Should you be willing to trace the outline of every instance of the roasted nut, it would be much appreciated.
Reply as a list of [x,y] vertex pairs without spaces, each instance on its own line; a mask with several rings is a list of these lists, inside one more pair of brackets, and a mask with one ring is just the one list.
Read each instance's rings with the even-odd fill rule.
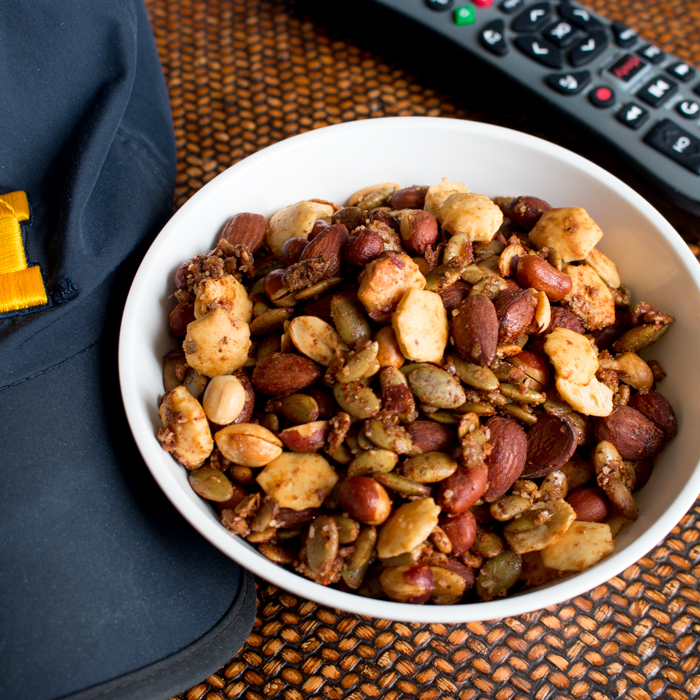
[[485,366],[491,365],[495,357],[498,340],[499,326],[498,317],[493,303],[486,295],[474,295],[466,298],[453,313],[451,329],[456,349],[463,359]]
[[426,186],[417,186],[415,185],[410,187],[401,189],[393,193],[387,200],[387,205],[392,209],[423,209],[428,189]]
[[460,233],[467,234],[472,241],[491,241],[503,222],[503,213],[486,195],[468,192],[451,194],[437,209],[436,218],[447,232],[453,235]]
[[577,207],[550,209],[544,212],[529,234],[529,240],[539,249],[546,247],[556,249],[564,263],[585,259],[604,234],[583,208]]
[[406,378],[404,374],[395,367],[391,366],[384,366],[379,375],[380,383],[382,391],[382,398],[385,410],[396,415],[400,423],[405,423],[414,419],[416,414],[415,407],[415,403]]
[[501,293],[494,303],[499,325],[498,338],[498,343],[510,343],[528,332],[534,318],[537,300],[531,289]]
[[257,363],[252,373],[251,380],[253,387],[262,393],[274,396],[282,396],[300,391],[313,383],[319,378],[321,373],[316,364],[306,357],[290,353],[271,353]]
[[586,337],[568,329],[556,328],[546,336],[544,348],[555,368],[558,377],[580,385],[586,385],[594,378],[599,366],[598,359],[595,351]]
[[255,467],[265,466],[282,454],[282,442],[270,431],[260,425],[247,423],[228,425],[214,434],[214,439],[220,452],[229,460],[242,466]]
[[374,340],[378,343],[377,360],[381,367],[392,367],[399,368],[404,364],[405,359],[399,347],[395,331],[392,326],[384,326],[374,335]]
[[559,271],[538,255],[528,255],[520,258],[517,267],[517,279],[520,285],[525,288],[531,288],[545,293],[550,302],[556,302],[563,298],[571,289],[572,281],[569,275]]
[[534,478],[544,476],[560,468],[570,460],[574,453],[578,444],[576,428],[572,420],[566,415],[559,416],[546,414],[539,417],[537,423],[531,427],[527,435],[527,459],[523,474],[524,478]]
[[184,386],[179,386],[164,395],[159,411],[159,416],[163,427],[158,433],[158,440],[165,451],[169,452],[173,458],[188,469],[197,469],[211,453],[213,448],[213,441],[204,411],[199,403],[187,390]]
[[[381,194],[382,200],[386,200],[389,196],[400,189],[400,185],[392,182],[388,182],[362,188],[356,192],[349,198],[348,203],[351,206],[359,206],[360,203],[373,195]],[[374,204],[374,206],[369,208],[373,208],[382,204]]]
[[505,208],[504,212],[506,217],[519,228],[525,231],[530,231],[540,218],[543,213],[551,209],[551,206],[545,201],[536,197],[528,196],[520,196],[512,199]]
[[637,393],[631,398],[628,404],[630,408],[635,409],[651,421],[664,432],[666,439],[672,439],[677,434],[677,420],[675,414],[671,405],[665,397],[656,390],[649,390],[646,394]]
[[389,566],[384,568],[381,573],[379,579],[382,590],[390,599],[404,603],[422,604],[429,600],[434,589],[433,578],[431,567],[425,564],[416,563],[402,566]]
[[338,496],[341,507],[352,517],[360,522],[370,525],[379,525],[385,522],[391,513],[391,501],[385,488],[374,479],[368,476],[354,476],[343,482],[339,487]]
[[387,559],[410,551],[427,540],[431,532],[438,523],[438,517],[440,509],[431,498],[423,498],[405,504],[399,507],[384,524],[380,529],[377,545],[378,556],[382,559]]
[[545,335],[550,333],[557,328],[564,328],[583,335],[585,330],[583,326],[573,313],[566,309],[561,307],[551,307],[550,318],[550,323],[548,327],[544,332]]
[[608,515],[608,501],[603,490],[598,487],[590,487],[586,488],[580,488],[572,492],[567,496],[566,501],[572,506],[576,513],[576,520],[590,522],[604,522]]
[[280,456],[268,464],[257,477],[257,481],[266,494],[274,498],[281,508],[288,508],[299,511],[311,508],[319,508],[338,481],[338,475],[328,462],[321,455],[314,453],[301,453],[283,452]]
[[357,207],[349,206],[340,209],[333,214],[331,218],[332,224],[343,224],[350,232],[363,225],[367,222],[367,212]]
[[190,303],[182,302],[178,302],[171,311],[168,317],[168,324],[169,330],[175,337],[184,337],[187,331],[187,327],[191,322],[195,320],[194,311],[194,306]]
[[545,388],[549,383],[549,371],[545,362],[541,357],[527,350],[524,350],[516,355],[506,358],[506,361],[514,366],[523,370],[527,376],[536,382],[537,386],[532,387],[539,391]]
[[451,427],[439,424],[431,421],[419,420],[407,424],[405,427],[412,439],[413,447],[409,455],[411,456],[432,451],[439,451],[448,452],[454,447],[455,441],[455,436],[454,431]]
[[348,348],[334,328],[319,318],[312,316],[298,316],[289,323],[288,330],[291,339],[297,349],[306,356],[324,366],[328,366],[334,358],[337,351],[347,352]]
[[224,426],[230,424],[241,414],[247,398],[245,390],[239,378],[232,375],[222,375],[213,378],[208,384],[203,397],[202,406],[209,420],[213,423]]
[[421,273],[418,267],[408,255],[404,253],[387,252],[366,265],[360,277],[360,285],[358,291],[358,297],[368,313],[391,313],[408,289],[423,289],[425,285],[425,278]]
[[603,253],[594,246],[585,259],[586,264],[593,268],[602,280],[610,287],[617,290],[621,285],[621,281],[616,267],[613,261],[611,260]]
[[439,485],[438,502],[441,508],[447,513],[456,515],[468,511],[484,494],[488,485],[488,470],[484,464],[468,468],[461,465],[453,474],[442,481]]
[[598,418],[595,429],[595,436],[597,440],[603,440],[612,443],[624,459],[637,460],[655,456],[663,449],[664,441],[664,432],[655,424],[638,411],[628,406],[617,406],[608,417]]
[[636,390],[646,392],[651,389],[654,383],[654,377],[650,367],[640,356],[632,352],[625,352],[617,356],[616,360],[623,374],[619,375],[621,380]]
[[378,257],[385,249],[385,245],[383,240],[377,232],[367,228],[361,228],[354,233],[350,239],[345,249],[344,254],[345,259],[350,265],[364,266]]
[[570,276],[572,284],[570,289],[561,299],[562,304],[577,316],[586,328],[590,330],[600,329],[615,323],[615,303],[611,291],[592,268],[585,265],[569,265],[564,268],[564,273]]
[[330,429],[328,421],[323,420],[321,421],[315,421],[288,428],[279,433],[279,439],[283,442],[286,447],[294,452],[316,452],[324,447]]
[[421,209],[415,209],[410,211],[401,219],[400,228],[401,236],[407,248],[412,251],[421,255],[425,253],[426,249],[433,245],[437,239],[438,231],[438,226],[437,221],[433,215],[426,211]]
[[452,547],[452,554],[456,556],[460,556],[470,549],[475,540],[477,527],[475,518],[471,511],[468,510],[456,515],[443,515],[438,522],[440,526],[450,540]]
[[194,315],[196,319],[200,319],[215,308],[220,307],[227,311],[230,317],[235,320],[250,324],[252,317],[253,304],[244,286],[231,274],[216,278],[205,278],[195,287],[196,295],[194,306]]
[[610,528],[606,523],[583,522],[578,521],[573,523],[562,537],[541,551],[542,561],[546,567],[562,571],[583,571],[614,551],[614,544]]
[[282,248],[281,259],[283,266],[286,268],[298,262],[304,250],[310,242],[304,238],[293,237],[286,240]]
[[250,253],[255,253],[263,242],[267,226],[267,222],[264,216],[258,214],[248,213],[239,213],[230,218],[223,227],[219,240],[225,239],[234,246],[239,244],[246,247]]
[[442,359],[448,339],[448,324],[447,313],[438,294],[433,292],[414,288],[407,291],[402,297],[392,316],[392,326],[395,332],[398,345],[403,356],[410,360],[426,362],[438,362]]
[[251,343],[248,323],[234,320],[222,307],[218,307],[200,319],[189,324],[183,346],[188,364],[202,374],[208,377],[231,373],[246,364]]
[[309,243],[304,249],[298,261],[302,262],[311,258],[319,256],[329,263],[323,278],[328,278],[335,277],[340,273],[343,248],[349,240],[349,234],[347,228],[342,224],[334,224],[325,229]]
[[333,214],[333,206],[311,201],[301,201],[277,211],[271,218],[265,236],[265,240],[268,247],[277,258],[281,257],[283,245],[287,239],[294,237],[308,239],[316,219]]
[[486,457],[486,463],[488,470],[488,487],[483,495],[485,502],[490,503],[503,496],[521,475],[525,466],[528,448],[527,437],[522,427],[515,421],[499,417],[493,417],[487,421],[486,426],[490,432],[491,453]]
[[433,577],[434,590],[431,596],[431,601],[437,605],[450,605],[459,603],[462,599],[466,590],[468,589],[467,582],[464,577],[457,572],[442,566],[431,566]]
[[518,554],[535,551],[539,551],[549,546],[563,536],[575,520],[576,514],[572,506],[561,500],[544,503],[537,503],[529,510],[519,517],[509,522],[504,529],[504,536],[511,548]]

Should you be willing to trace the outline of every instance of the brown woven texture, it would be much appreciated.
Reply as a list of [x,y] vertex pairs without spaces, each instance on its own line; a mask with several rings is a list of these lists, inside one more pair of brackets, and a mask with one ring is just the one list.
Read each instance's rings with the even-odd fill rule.
[[[348,698],[487,699],[501,700],[579,698],[685,699],[700,696],[700,673],[697,641],[700,635],[699,501],[661,545],[620,575],[582,597],[528,615],[481,623],[451,625],[406,624],[360,617],[326,609],[260,582],[258,591],[259,609],[254,630],[242,650],[231,649],[232,660],[215,674],[178,696],[184,700]],[[349,30],[344,24],[330,24],[302,2],[243,0],[146,0],[172,100],[179,159],[176,204],[181,205],[215,175],[255,151],[287,137],[333,123],[380,116],[424,115],[474,119],[505,125],[549,137],[541,122],[517,109],[490,108],[488,97],[471,95],[457,75],[453,86],[431,78],[431,70],[411,72],[385,48],[382,27],[373,26],[370,15],[359,18],[368,31]],[[636,27],[643,37],[689,62],[700,65],[700,0],[649,3],[644,0],[589,0],[591,8]],[[694,230],[685,236],[697,254]]]

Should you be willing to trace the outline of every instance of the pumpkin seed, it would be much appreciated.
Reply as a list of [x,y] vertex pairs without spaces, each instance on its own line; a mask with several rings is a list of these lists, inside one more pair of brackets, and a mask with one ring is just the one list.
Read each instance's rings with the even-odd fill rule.
[[448,361],[451,361],[455,368],[455,375],[466,384],[480,390],[487,391],[496,391],[499,387],[499,380],[491,369],[487,367],[483,367],[467,362],[455,354],[448,355]]
[[356,206],[349,206],[340,209],[333,214],[330,221],[334,224],[344,224],[350,232],[359,226],[364,225],[367,220],[367,212],[364,210]]
[[371,338],[371,327],[368,319],[361,304],[341,295],[333,295],[330,305],[332,319],[336,329],[343,340],[350,347],[355,347],[362,344]]
[[372,389],[366,386],[359,380],[344,384],[339,384],[334,389],[334,394],[335,398],[342,410],[359,420],[363,420],[371,417],[381,409],[381,402],[379,398]]
[[457,408],[466,402],[466,394],[457,380],[444,370],[433,365],[421,363],[419,367],[408,374],[409,385],[414,394],[421,402],[437,408]]
[[372,474],[373,478],[382,485],[391,490],[404,496],[411,496],[423,498],[429,497],[432,492],[430,487],[407,478],[390,472],[391,473],[376,473]]
[[545,503],[536,503],[527,511],[516,519],[510,521],[504,528],[504,535],[511,548],[519,554],[534,551],[540,551],[554,542],[566,532],[576,518],[576,514],[573,508],[564,500],[557,500]]
[[386,423],[377,419],[368,419],[364,424],[362,429],[365,436],[378,447],[399,454],[407,454],[412,449],[413,445],[412,440],[408,432],[401,426],[397,424]]
[[434,588],[431,596],[431,600],[434,604],[441,605],[449,605],[459,603],[463,598],[466,588],[466,582],[464,578],[455,572],[443,567],[437,566],[431,566]]
[[361,350],[353,351],[347,356],[343,365],[335,374],[336,380],[341,383],[346,383],[370,376],[379,370],[379,365],[376,360],[379,346],[377,342],[372,342],[364,346]]
[[487,559],[493,558],[501,554],[505,548],[505,543],[501,537],[496,533],[478,526],[475,540],[470,549],[471,552]]
[[522,569],[522,559],[518,553],[508,550],[484,563],[480,570],[476,580],[476,590],[480,599],[486,601],[505,596],[508,591],[519,579]]
[[320,295],[339,285],[344,280],[339,277],[332,277],[320,281],[300,291],[296,291],[296,301],[302,301]]
[[490,512],[493,518],[500,522],[504,522],[520,515],[530,508],[532,503],[530,499],[520,496],[509,494],[502,497],[490,505]]
[[448,455],[442,452],[427,452],[409,458],[402,464],[401,471],[405,477],[419,483],[435,483],[443,480],[452,475],[458,469],[458,462]]
[[309,526],[308,535],[306,541],[306,560],[310,574],[316,580],[322,581],[330,575],[338,552],[339,538],[338,528],[333,518],[329,516],[320,516]]
[[427,274],[426,279],[425,290],[437,293],[445,289],[453,284],[461,278],[462,267],[458,265],[443,264],[436,267]]
[[[446,264],[459,259],[464,264],[471,258],[472,248],[469,236],[463,233],[458,233],[450,238],[446,244],[443,253],[443,263]],[[461,271],[464,275],[464,266]]]
[[348,477],[360,476],[377,473],[387,473],[393,470],[398,461],[398,455],[394,452],[384,449],[371,449],[361,453],[351,461],[348,467]]
[[537,423],[537,416],[529,411],[527,409],[516,404],[508,404],[501,407],[501,412],[505,415],[530,425]]
[[265,335],[281,331],[285,323],[290,317],[290,310],[286,308],[274,308],[266,311],[255,318],[250,325],[250,333],[253,335]]
[[220,470],[210,467],[202,467],[188,473],[188,480],[193,490],[204,499],[216,502],[224,502],[232,498],[234,491],[233,486],[230,481]]
[[333,515],[332,517],[335,522],[338,532],[338,540],[340,545],[345,545],[353,542],[357,539],[360,532],[360,526],[358,522],[346,515]]
[[319,415],[319,407],[317,402],[313,397],[303,394],[292,394],[275,401],[275,409],[294,424],[303,424],[316,421]]
[[613,343],[613,347],[614,351],[619,353],[626,352],[637,352],[649,346],[661,338],[666,332],[671,324],[644,324],[633,328],[629,330]]

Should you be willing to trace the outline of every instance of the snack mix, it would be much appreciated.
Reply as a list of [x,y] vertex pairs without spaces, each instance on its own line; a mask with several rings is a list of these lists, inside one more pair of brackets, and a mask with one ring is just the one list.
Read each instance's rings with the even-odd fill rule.
[[218,509],[223,526],[275,562],[317,582],[366,596],[410,603],[452,604],[495,599],[586,569],[614,551],[613,537],[639,514],[634,495],[650,478],[654,458],[678,430],[673,408],[656,387],[665,375],[658,362],[641,359],[639,352],[661,338],[674,319],[643,301],[633,302],[612,261],[596,247],[604,233],[582,207],[555,208],[533,196],[489,198],[445,179],[433,187],[380,184],[355,192],[344,207],[316,199],[290,204],[267,220],[259,214],[238,213],[225,224],[215,250],[185,262],[178,269],[169,329],[181,346],[165,355],[159,443],[186,469],[193,490]]

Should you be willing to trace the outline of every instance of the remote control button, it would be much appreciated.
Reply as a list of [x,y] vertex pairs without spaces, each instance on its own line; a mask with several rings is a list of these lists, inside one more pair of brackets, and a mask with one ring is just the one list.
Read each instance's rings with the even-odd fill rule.
[[645,142],[694,173],[700,175],[700,139],[681,128],[668,119],[664,119],[653,127],[651,131],[644,137]]
[[651,63],[655,65],[660,64],[663,60],[665,55],[663,51],[658,47],[654,45],[647,45],[643,47],[638,51],[639,55],[645,58]]
[[599,86],[591,91],[588,96],[591,103],[598,108],[606,108],[612,105],[615,100],[615,95],[613,89],[607,86]]
[[660,107],[678,88],[678,84],[671,80],[664,77],[658,76],[649,81],[636,95],[645,102],[653,107]]
[[532,59],[548,67],[555,69],[561,68],[563,64],[562,52],[559,48],[543,39],[531,35],[516,37],[515,42],[516,47],[526,55]]
[[431,9],[437,11],[445,11],[450,9],[453,4],[453,0],[425,0],[425,4]]
[[587,10],[583,8],[574,7],[566,2],[562,2],[559,7],[559,15],[581,29],[588,30],[599,29],[603,28],[603,24],[597,19]]
[[616,114],[617,119],[626,126],[635,130],[642,126],[649,116],[649,111],[634,103],[628,103],[620,110]]
[[591,77],[589,71],[579,71],[574,73],[552,74],[547,77],[546,81],[549,86],[561,94],[568,95],[573,95],[580,92],[590,83]]
[[511,27],[515,32],[533,32],[538,30],[548,22],[552,15],[551,7],[549,2],[537,2],[530,6],[514,18]]
[[623,82],[628,82],[647,65],[639,56],[629,54],[625,54],[612,65],[607,71]]
[[454,14],[454,20],[458,27],[473,24],[475,20],[475,14],[473,6],[463,6],[455,9]]
[[524,4],[524,0],[503,0],[503,2],[499,5],[499,9],[506,14],[510,14],[518,10]]
[[483,46],[488,50],[498,56],[503,56],[508,53],[509,48],[504,38],[505,28],[505,22],[500,19],[496,19],[485,25],[480,34],[480,40]]
[[694,119],[700,116],[700,105],[698,102],[691,100],[686,100],[679,102],[676,106],[676,111],[683,117],[687,119]]
[[696,70],[686,63],[676,62],[667,67],[666,69],[669,74],[685,83],[690,81],[696,76]]
[[565,47],[571,44],[576,39],[576,30],[570,23],[563,21],[554,22],[542,32],[543,37],[557,46],[561,47]]
[[493,4],[493,0],[471,0],[473,1],[475,5],[483,7],[489,7]]
[[638,35],[635,29],[630,28],[618,21],[615,21],[612,26],[616,44],[623,48],[628,48],[636,43]]
[[607,34],[603,31],[593,31],[573,47],[569,53],[569,61],[573,67],[578,67],[587,64],[598,56],[607,48],[608,43]]
[[693,88],[693,92],[699,95],[700,95],[700,83]]

